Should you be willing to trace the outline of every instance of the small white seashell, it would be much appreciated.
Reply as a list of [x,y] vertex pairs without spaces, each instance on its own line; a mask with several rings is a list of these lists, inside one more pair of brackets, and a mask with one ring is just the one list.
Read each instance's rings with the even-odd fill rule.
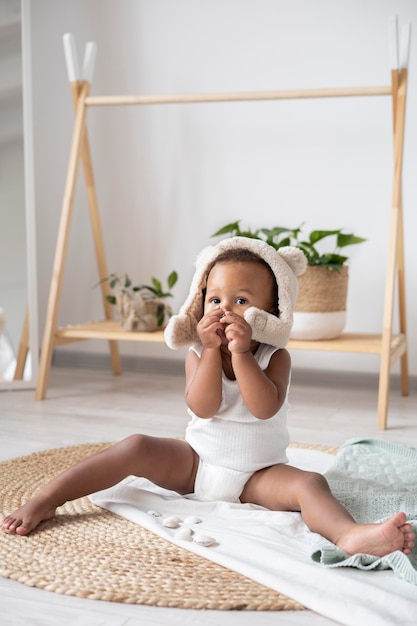
[[192,538],[193,532],[191,529],[187,528],[182,528],[176,532],[174,536],[175,539],[186,541],[192,541]]
[[215,543],[215,539],[206,535],[196,534],[193,536],[193,540],[196,544],[201,545],[207,547]]
[[199,518],[195,516],[189,516],[184,519],[184,523],[189,525],[198,524],[202,522],[203,521]]
[[178,516],[172,516],[165,518],[163,521],[163,525],[168,528],[178,528],[180,524],[181,520]]
[[157,511],[153,510],[149,510],[148,513],[148,515],[155,517],[160,517],[161,515],[162,514]]

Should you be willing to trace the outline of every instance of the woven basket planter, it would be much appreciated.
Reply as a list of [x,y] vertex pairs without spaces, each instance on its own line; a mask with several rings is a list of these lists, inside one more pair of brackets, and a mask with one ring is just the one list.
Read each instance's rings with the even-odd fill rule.
[[[128,331],[151,332],[164,329],[172,313],[172,309],[164,300],[157,298],[144,298],[139,291],[132,294],[119,290],[116,294],[116,308],[120,317],[120,322],[124,329]],[[163,322],[161,324],[161,318],[163,318]]]
[[323,267],[308,266],[306,272],[298,277],[299,291],[294,314],[294,323],[291,335],[291,339],[308,340],[317,340],[332,339],[338,336],[343,330],[346,323],[346,307],[348,284],[348,268],[345,264],[339,273]]

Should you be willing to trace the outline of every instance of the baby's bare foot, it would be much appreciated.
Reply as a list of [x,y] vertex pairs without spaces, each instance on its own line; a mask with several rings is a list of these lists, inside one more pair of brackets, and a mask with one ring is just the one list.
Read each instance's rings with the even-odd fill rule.
[[410,524],[406,522],[406,515],[400,511],[384,522],[379,524],[358,524],[352,529],[337,541],[337,545],[345,552],[350,555],[360,553],[369,554],[375,556],[384,556],[394,551],[401,550],[405,555],[410,554],[414,544],[415,535]]
[[26,535],[36,528],[41,521],[54,517],[55,513],[55,508],[51,506],[44,498],[39,495],[34,497],[21,507],[14,512],[8,515],[3,519],[2,526],[2,530],[11,533],[15,533],[19,535]]

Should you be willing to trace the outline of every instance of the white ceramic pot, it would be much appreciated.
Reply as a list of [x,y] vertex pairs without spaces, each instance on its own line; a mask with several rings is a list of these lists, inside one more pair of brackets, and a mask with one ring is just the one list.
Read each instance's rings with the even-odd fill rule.
[[346,311],[337,311],[335,312],[294,312],[294,324],[290,335],[290,339],[301,340],[319,340],[334,339],[342,333],[346,323]]

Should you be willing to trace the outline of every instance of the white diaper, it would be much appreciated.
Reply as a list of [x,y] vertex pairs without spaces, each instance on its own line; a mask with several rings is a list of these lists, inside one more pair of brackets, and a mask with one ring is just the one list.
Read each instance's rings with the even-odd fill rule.
[[200,459],[195,481],[193,498],[204,501],[215,501],[238,502],[245,485],[254,472],[244,472],[212,465],[204,462]]

